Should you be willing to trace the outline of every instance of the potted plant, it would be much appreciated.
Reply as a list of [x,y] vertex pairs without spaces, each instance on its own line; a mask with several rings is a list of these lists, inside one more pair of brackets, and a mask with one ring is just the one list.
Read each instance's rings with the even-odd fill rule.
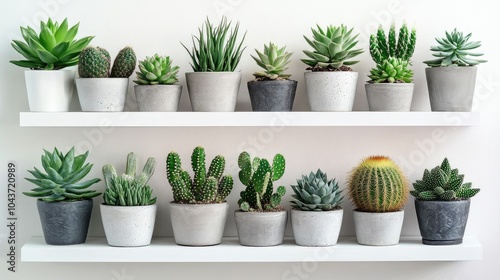
[[270,42],[268,46],[264,45],[263,53],[255,49],[259,57],[251,56],[264,71],[254,72],[255,80],[247,82],[248,88],[253,111],[291,111],[293,106],[294,99],[297,86],[297,81],[289,79],[291,75],[282,73],[289,68],[288,67],[292,53],[287,52],[285,47],[280,48],[276,45]]
[[187,171],[183,170],[179,154],[175,152],[169,152],[167,159],[167,176],[169,184],[172,186],[173,196],[173,200],[169,205],[170,214],[174,235],[175,242],[180,245],[199,246],[215,245],[221,243],[228,211],[228,205],[226,198],[230,193],[233,187],[233,178],[229,175],[223,175],[225,166],[225,158],[218,154],[211,162],[207,171],[205,160],[205,148],[198,146],[193,150],[191,158],[191,164],[194,174],[192,178]]
[[183,44],[183,46],[189,54],[192,60],[191,66],[194,72],[186,73],[186,78],[189,96],[193,111],[234,111],[241,80],[241,72],[234,72],[240,60],[245,47],[242,46],[245,36],[238,41],[239,22],[232,29],[231,22],[224,16],[218,26],[213,26],[211,22],[207,19],[199,30],[199,37],[192,36],[193,47],[191,51]]
[[353,28],[349,29],[343,25],[337,27],[330,25],[324,30],[318,25],[316,30],[311,28],[314,38],[310,39],[304,36],[305,39],[314,51],[303,50],[309,59],[301,59],[308,67],[305,76],[306,89],[310,106],[312,111],[352,111],[355,96],[358,73],[353,71],[350,66],[359,62],[350,60],[359,54],[363,53],[363,49],[354,49],[358,42],[357,38],[359,34],[353,35]]
[[279,186],[275,193],[273,187],[273,182],[278,180],[283,176],[285,169],[285,158],[280,154],[276,154],[271,165],[267,159],[263,159],[256,157],[252,160],[249,154],[244,151],[239,155],[238,164],[240,169],[239,174],[239,178],[242,184],[246,186],[245,190],[240,193],[240,198],[238,202],[239,210],[235,210],[235,220],[240,244],[247,246],[273,246],[282,244],[287,221],[287,211],[280,205],[282,197],[286,194],[286,190],[284,186]]
[[297,185],[291,185],[294,192],[293,196],[291,215],[291,220],[294,237],[297,245],[313,247],[322,246],[331,246],[336,245],[339,236],[343,215],[343,210],[340,205],[344,197],[335,179],[328,180],[327,174],[318,169],[315,173],[311,172],[308,176],[303,174],[301,179],[297,179]]
[[75,70],[67,67],[73,66],[77,64],[79,55],[82,49],[88,45],[94,36],[89,36],[76,40],[79,24],[69,27],[68,20],[64,19],[60,24],[49,19],[45,22],[41,21],[39,34],[31,27],[20,27],[21,34],[25,42],[18,40],[13,40],[11,44],[13,48],[25,58],[24,60],[11,60],[10,62],[18,66],[31,69],[25,71],[25,79],[30,111],[51,112],[58,112],[69,111],[71,101],[74,91],[74,87]]
[[52,153],[46,150],[41,157],[42,166],[45,173],[37,168],[27,171],[35,178],[24,178],[37,186],[30,191],[22,193],[28,196],[37,198],[37,206],[46,243],[52,245],[67,245],[84,243],[86,239],[92,210],[93,202],[92,198],[99,196],[101,193],[91,190],[86,189],[101,180],[96,178],[80,182],[90,171],[93,165],[85,162],[89,152],[75,156],[74,147],[64,154],[55,147]]
[[112,164],[105,164],[102,169],[106,189],[103,195],[104,201],[100,206],[102,221],[108,246],[129,247],[146,246],[151,243],[155,223],[156,209],[156,197],[152,197],[152,190],[148,183],[155,170],[156,162],[155,158],[149,157],[141,173],[136,175],[137,160],[135,153],[129,153],[127,157],[126,170],[124,174],[118,176],[115,168]]
[[429,48],[436,53],[432,54],[438,59],[423,61],[428,67],[426,70],[426,77],[429,94],[431,109],[433,111],[465,111],[470,112],[472,108],[477,69],[475,66],[488,61],[475,58],[484,54],[470,52],[482,45],[479,41],[469,41],[472,35],[471,33],[465,36],[455,28],[452,32],[445,32],[446,38],[435,38],[439,45]]
[[172,66],[172,62],[169,56],[160,56],[156,53],[153,57],[148,57],[144,60],[139,62],[139,70],[141,71],[136,72],[137,80],[133,80],[137,85],[134,86],[138,109],[140,111],[173,112],[177,111],[178,106],[182,90],[182,86],[176,84],[178,81],[177,75],[179,70],[179,66]]
[[366,245],[398,245],[404,217],[403,209],[408,197],[408,193],[407,180],[397,165],[389,158],[385,156],[371,156],[362,160],[360,164],[352,170],[349,180],[348,190],[351,201],[356,207],[353,212],[354,222],[357,240],[359,244]]
[[80,103],[83,111],[123,111],[127,94],[129,78],[136,68],[136,57],[135,53],[131,47],[126,47],[119,51],[112,65],[111,58],[109,53],[106,49],[98,47],[85,47],[79,56],[78,67],[79,78],[76,78],[76,84]]
[[396,31],[394,23],[391,26],[387,38],[383,29],[380,25],[376,34],[370,35],[370,54],[377,66],[371,69],[369,77],[371,79],[365,86],[368,103],[370,111],[410,111],[412,102],[414,85],[413,82],[413,71],[409,68],[411,64],[411,58],[414,52],[416,40],[416,30],[413,28],[410,33],[406,22],[400,28],[398,37],[396,39]]
[[450,165],[446,157],[441,164],[430,170],[425,169],[422,179],[413,183],[414,190],[410,191],[411,195],[415,197],[415,205],[417,218],[423,244],[434,245],[444,245],[461,244],[464,235],[470,207],[470,198],[476,195],[481,190],[472,188],[472,183],[463,183],[464,175],[459,173],[458,169],[451,169]]

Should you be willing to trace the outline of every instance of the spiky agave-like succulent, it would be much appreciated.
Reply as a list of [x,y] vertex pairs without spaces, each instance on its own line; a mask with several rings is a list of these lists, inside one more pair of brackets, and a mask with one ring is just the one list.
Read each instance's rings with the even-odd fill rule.
[[177,66],[172,66],[172,61],[169,56],[161,56],[157,54],[151,57],[147,57],[143,61],[139,61],[139,71],[136,72],[137,78],[134,82],[140,85],[159,85],[157,84],[166,85],[172,85],[179,81],[178,80],[177,75],[178,75],[179,67]]
[[87,190],[88,187],[100,181],[100,179],[96,178],[80,182],[90,171],[94,164],[85,163],[89,152],[75,156],[74,151],[74,146],[65,155],[56,148],[51,154],[47,149],[41,157],[42,165],[45,173],[35,167],[28,171],[35,178],[24,178],[37,186],[28,192],[23,192],[26,196],[36,197],[46,202],[69,201],[73,201],[85,199],[90,199],[102,194],[93,190]]
[[440,166],[437,166],[431,170],[425,169],[422,179],[413,183],[414,190],[410,190],[410,194],[419,200],[440,200],[445,201],[469,199],[478,193],[480,189],[473,189],[471,182],[463,183],[464,175],[459,173],[458,169],[451,169],[448,159],[446,157]]
[[311,28],[313,36],[312,40],[304,36],[305,39],[314,50],[312,51],[305,50],[303,51],[310,59],[301,59],[306,65],[310,66],[313,71],[320,71],[340,69],[344,65],[348,67],[359,62],[359,61],[350,60],[359,54],[363,53],[363,49],[354,49],[358,42],[357,38],[360,34],[353,35],[353,28],[349,29],[345,25],[337,26],[328,25],[325,32],[318,24],[317,26],[317,30]]
[[391,57],[385,60],[381,63],[377,63],[376,67],[371,69],[369,77],[372,83],[411,83],[413,80],[413,71],[409,67],[410,65],[408,60],[404,60],[400,58]]
[[446,36],[445,38],[434,38],[440,45],[430,47],[431,51],[434,51],[433,56],[438,57],[437,59],[425,61],[423,62],[430,67],[464,66],[473,66],[478,64],[487,62],[488,61],[474,58],[472,57],[478,57],[484,55],[481,53],[474,53],[470,51],[481,46],[481,41],[469,41],[472,35],[472,32],[465,36],[455,28],[452,32],[445,32]]
[[291,185],[292,189],[296,193],[291,196],[296,200],[291,201],[294,208],[306,211],[327,211],[340,208],[340,205],[344,197],[342,194],[342,190],[339,190],[339,186],[335,179],[328,181],[327,174],[318,169],[315,174],[311,171],[309,175],[302,175],[302,179],[297,179],[297,185]]
[[267,80],[265,79],[273,80],[282,79],[287,80],[291,75],[282,73],[289,68],[287,66],[290,62],[290,58],[293,53],[286,52],[286,46],[280,48],[274,43],[270,42],[268,46],[264,44],[264,48],[263,53],[256,49],[258,57],[251,55],[258,65],[264,69],[264,71],[256,72],[253,74],[257,80]]

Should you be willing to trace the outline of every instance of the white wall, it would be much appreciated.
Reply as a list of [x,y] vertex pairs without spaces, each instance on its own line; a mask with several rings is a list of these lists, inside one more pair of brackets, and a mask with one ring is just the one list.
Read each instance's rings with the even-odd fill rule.
[[[328,279],[332,278],[357,279],[496,279],[498,261],[500,257],[500,219],[495,208],[500,192],[497,188],[496,175],[500,166],[499,153],[499,77],[497,67],[500,56],[496,50],[497,14],[490,1],[415,1],[393,0],[357,1],[281,1],[203,0],[166,1],[154,0],[132,1],[23,0],[6,2],[1,10],[3,43],[0,47],[0,67],[1,182],[6,182],[6,162],[13,159],[18,163],[19,179],[27,176],[26,170],[39,165],[39,157],[43,148],[51,149],[55,146],[65,149],[71,146],[91,148],[90,159],[96,166],[91,175],[100,176],[99,169],[105,162],[123,167],[128,151],[136,151],[144,162],[148,156],[155,156],[162,163],[169,151],[176,150],[186,159],[194,145],[204,145],[211,157],[221,152],[233,164],[242,149],[255,149],[261,156],[270,157],[279,151],[285,155],[288,166],[282,184],[289,185],[301,174],[320,167],[345,185],[346,174],[362,157],[373,154],[386,154],[400,162],[411,182],[420,177],[423,169],[435,166],[446,156],[482,191],[473,200],[467,232],[478,237],[484,247],[484,260],[471,262],[404,263],[322,263],[310,267],[309,273],[283,278],[287,272],[304,264],[84,264],[18,263],[18,273],[9,273],[1,256],[0,274],[1,279],[159,279],[256,279]],[[240,22],[242,30],[248,30],[246,43],[248,47],[239,66],[245,81],[252,78],[251,73],[258,69],[249,55],[269,41],[286,45],[294,54],[290,72],[299,84],[294,110],[308,110],[303,78],[302,49],[309,49],[302,35],[310,36],[310,28],[317,23],[322,26],[343,23],[356,28],[360,33],[361,45],[366,51],[360,58],[362,62],[353,67],[360,72],[355,110],[367,110],[364,83],[372,62],[367,51],[367,38],[380,22],[387,27],[393,18],[399,26],[403,19],[417,28],[418,36],[416,52],[414,56],[415,84],[414,110],[429,110],[423,60],[431,58],[428,49],[436,37],[455,27],[474,34],[472,39],[484,41],[482,49],[489,62],[480,66],[474,110],[483,112],[481,127],[444,128],[288,128],[270,133],[269,128],[118,128],[105,133],[97,128],[19,128],[19,112],[28,111],[23,70],[8,63],[20,56],[8,45],[11,39],[19,36],[19,26],[36,23],[49,15],[58,20],[68,17],[71,23],[80,22],[80,36],[95,35],[92,44],[104,47],[114,54],[125,45],[133,46],[139,58],[157,53],[170,55],[181,68],[180,83],[185,86],[184,72],[190,72],[189,57],[178,41],[190,44],[191,36],[207,16],[216,22],[222,14]],[[21,179],[18,186],[18,245],[23,244],[30,236],[42,234],[34,199],[19,194],[32,186]],[[159,199],[159,211],[155,236],[172,235],[165,204],[172,198],[165,177],[165,167],[160,163],[152,182]],[[419,235],[411,199],[406,208],[406,216],[403,235]],[[346,215],[341,235],[353,235],[351,207],[346,199],[344,206]],[[246,85],[242,83],[237,110],[250,110]],[[92,219],[90,235],[103,236],[97,206]],[[6,221],[6,189],[0,191],[0,220]],[[0,226],[1,255],[6,255],[6,226]],[[190,110],[187,93],[184,89],[181,110]],[[236,190],[230,197],[234,209],[241,185],[236,183]],[[234,221],[229,220],[226,235],[235,235]],[[134,98],[130,96],[127,108],[135,110]],[[433,139],[435,133],[442,133],[444,137]],[[235,167],[227,171],[236,176]],[[460,113],[453,116],[460,121]],[[259,139],[256,146],[251,139]]]

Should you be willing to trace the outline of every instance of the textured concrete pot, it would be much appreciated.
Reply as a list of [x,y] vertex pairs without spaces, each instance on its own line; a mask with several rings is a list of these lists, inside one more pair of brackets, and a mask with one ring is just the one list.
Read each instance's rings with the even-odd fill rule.
[[169,207],[175,242],[180,245],[197,246],[201,246],[216,245],[221,243],[228,212],[228,202],[223,203],[205,204],[184,204],[170,203]]
[[182,85],[135,85],[134,87],[136,99],[139,111],[146,112],[173,112],[177,111],[181,95],[182,89]]
[[86,239],[92,210],[93,200],[89,199],[87,200],[83,200],[71,202],[45,202],[41,200],[37,200],[37,206],[44,235],[45,242],[50,245],[68,245],[85,243]]
[[305,72],[305,79],[306,89],[311,110],[314,111],[352,111],[355,97],[358,74],[357,72],[337,71],[339,72]]
[[249,81],[247,85],[249,92],[252,107],[253,111],[292,111],[297,85],[297,81],[291,80],[286,80],[278,81]]
[[128,86],[128,78],[76,78],[76,84],[80,103],[83,111],[88,112],[117,111],[123,111],[125,104]]
[[358,243],[362,245],[382,246],[395,245],[399,243],[400,235],[404,217],[404,210],[393,212],[377,213],[361,212],[354,209],[353,214],[356,235]]
[[75,88],[75,70],[64,69],[62,70],[29,70],[25,71],[25,79],[28,99],[30,111],[37,112],[65,112],[69,111],[70,104]]
[[241,80],[241,72],[191,72],[185,74],[191,106],[193,111],[202,112],[231,112],[235,110],[236,102]]
[[101,204],[100,208],[103,226],[108,245],[120,247],[130,247],[145,246],[151,243],[154,227],[157,207],[155,204],[143,206],[114,206]]
[[366,83],[365,88],[370,112],[371,111],[404,111],[402,112],[410,111],[413,96],[414,84],[412,83]]
[[462,242],[467,222],[470,206],[470,199],[466,200],[452,201],[425,201],[415,200],[415,205],[418,223],[422,238],[423,244],[434,245],[448,245],[461,244]]
[[425,69],[427,83],[429,94],[431,109],[433,111],[457,111],[470,112],[472,107],[477,71],[477,67],[433,67]]
[[332,246],[337,244],[343,217],[343,211],[342,209],[330,211],[304,211],[292,209],[290,213],[293,232],[296,244],[301,246],[316,247]]
[[237,210],[235,212],[235,220],[240,244],[246,246],[262,247],[279,245],[283,243],[284,234],[287,222],[287,211],[273,212],[244,212]]

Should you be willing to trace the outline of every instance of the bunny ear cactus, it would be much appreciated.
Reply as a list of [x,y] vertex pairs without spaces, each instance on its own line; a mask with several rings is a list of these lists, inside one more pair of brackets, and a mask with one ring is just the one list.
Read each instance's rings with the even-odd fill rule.
[[240,168],[239,176],[240,180],[246,187],[246,189],[240,193],[240,199],[238,203],[241,210],[246,212],[251,211],[268,211],[279,210],[282,197],[286,194],[286,190],[284,186],[279,186],[274,193],[273,186],[273,182],[278,180],[283,176],[285,169],[285,158],[280,153],[274,156],[272,166],[267,159],[261,159],[256,157],[252,160],[250,156],[247,152],[243,152],[239,155],[238,164]]
[[408,198],[408,189],[406,179],[399,168],[390,158],[383,156],[370,156],[362,161],[358,166],[353,169],[350,175],[348,189],[351,200],[358,210],[364,212],[392,212],[397,211],[403,208]]
[[191,164],[194,174],[192,179],[188,172],[183,170],[179,154],[175,152],[170,152],[167,157],[166,165],[167,171],[167,178],[172,188],[175,203],[195,204],[200,203],[204,204],[211,203],[221,203],[225,202],[226,198],[230,193],[233,187],[233,180],[231,176],[227,175],[223,176],[225,165],[225,160],[223,156],[219,155],[213,158],[207,172],[205,160],[206,158],[204,147],[197,147],[192,151]]

